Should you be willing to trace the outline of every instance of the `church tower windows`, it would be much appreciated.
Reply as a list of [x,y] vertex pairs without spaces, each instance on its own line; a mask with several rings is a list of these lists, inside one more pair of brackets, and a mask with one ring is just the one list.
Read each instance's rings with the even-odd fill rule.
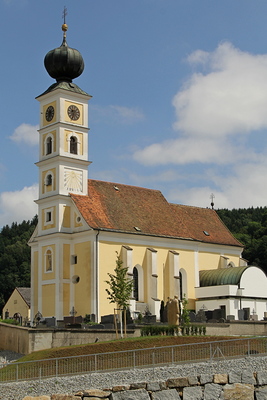
[[53,182],[53,177],[51,173],[49,173],[46,175],[45,182],[45,186],[52,186]]
[[77,137],[73,136],[71,136],[70,139],[70,153],[73,154],[78,154],[78,142]]
[[53,144],[52,139],[50,135],[46,140],[46,155],[48,155],[52,153],[52,142]]

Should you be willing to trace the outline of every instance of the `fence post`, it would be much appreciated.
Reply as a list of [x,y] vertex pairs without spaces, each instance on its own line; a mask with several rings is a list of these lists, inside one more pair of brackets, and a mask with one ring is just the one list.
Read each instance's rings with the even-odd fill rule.
[[250,343],[249,338],[247,342],[248,344],[248,351],[247,352],[249,357],[250,355]]
[[212,360],[212,345],[210,342],[210,360]]
[[58,377],[58,358],[56,358],[56,377]]
[[18,381],[18,369],[19,365],[17,363],[16,368],[16,381]]
[[134,349],[133,354],[133,367],[135,370],[136,362],[136,353]]
[[173,347],[171,348],[172,352],[172,364],[174,364],[174,348]]
[[97,370],[97,355],[95,355],[95,373]]

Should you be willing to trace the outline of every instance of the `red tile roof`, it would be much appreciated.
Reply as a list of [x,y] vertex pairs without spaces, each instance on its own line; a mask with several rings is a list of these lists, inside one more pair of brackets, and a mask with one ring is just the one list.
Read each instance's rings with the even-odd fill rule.
[[215,243],[243,247],[241,243],[236,240],[220,219],[214,210],[168,203],[160,191],[126,185],[94,180],[88,180],[88,196],[70,194],[79,211],[89,226],[94,229],[116,231],[141,235],[147,235],[178,238],[193,240],[210,243]]

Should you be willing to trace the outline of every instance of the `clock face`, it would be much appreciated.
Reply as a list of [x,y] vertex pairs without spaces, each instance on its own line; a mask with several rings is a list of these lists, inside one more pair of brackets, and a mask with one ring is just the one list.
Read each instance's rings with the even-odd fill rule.
[[77,106],[73,105],[70,105],[67,110],[68,115],[71,120],[77,121],[80,117],[80,112]]
[[45,113],[45,117],[48,122],[52,121],[52,120],[54,116],[55,111],[53,106],[49,105],[51,106],[48,106]]

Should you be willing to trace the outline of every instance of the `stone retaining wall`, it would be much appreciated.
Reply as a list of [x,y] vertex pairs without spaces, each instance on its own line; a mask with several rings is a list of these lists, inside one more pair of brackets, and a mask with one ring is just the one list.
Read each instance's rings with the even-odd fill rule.
[[81,390],[71,395],[67,394],[54,394],[50,396],[43,396],[35,397],[27,396],[22,400],[90,400],[98,400],[102,399],[115,400],[217,400],[267,400],[267,371],[263,371],[254,373],[250,370],[245,370],[242,372],[231,372],[228,374],[203,374],[199,376],[194,376],[171,378],[166,381],[144,382],[120,386],[116,386],[102,390],[96,389]]

